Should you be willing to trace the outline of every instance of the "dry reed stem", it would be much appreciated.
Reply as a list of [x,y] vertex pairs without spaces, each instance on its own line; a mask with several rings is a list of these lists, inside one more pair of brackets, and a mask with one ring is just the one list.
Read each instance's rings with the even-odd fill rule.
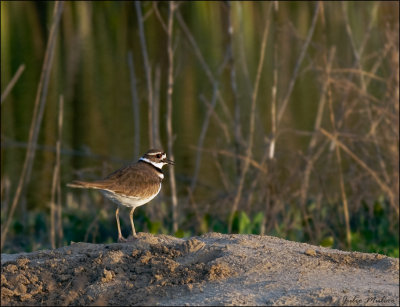
[[53,173],[51,189],[50,212],[50,232],[49,232],[51,246],[54,250],[56,246],[55,239],[55,206],[54,202],[55,198],[56,184],[58,173],[58,165],[56,160],[53,171]]
[[1,95],[1,104],[2,104],[15,85],[18,80],[22,74],[25,68],[25,64],[21,64],[16,72],[10,81]]
[[57,233],[58,241],[58,247],[62,247],[63,245],[64,235],[63,231],[62,214],[62,203],[61,184],[61,180],[60,177],[57,183],[57,215],[58,223],[57,227],[58,231]]
[[62,228],[62,223],[58,220],[56,224],[56,213],[57,213],[57,220],[61,214],[61,213],[55,211],[61,210],[61,208],[56,208],[55,200],[56,198],[57,187],[60,181],[60,159],[61,139],[62,135],[63,115],[63,110],[64,100],[62,95],[60,95],[59,102],[58,130],[58,139],[56,143],[56,159],[53,171],[53,174],[51,190],[50,211],[50,241],[52,249],[56,248],[56,230],[60,225],[60,223]]
[[[359,48],[356,48],[356,45],[351,27],[349,22],[346,3],[342,1],[342,8],[344,19],[345,24],[346,32],[349,38],[350,43],[355,59],[354,65],[361,71],[363,70],[361,61],[364,50],[370,36],[373,24],[376,22],[376,15],[379,7],[379,3],[375,3],[372,10],[372,16],[370,20],[362,42]],[[360,81],[362,90],[366,92],[367,86],[366,82],[363,74],[359,74]]]
[[[320,100],[318,106],[317,113],[314,125],[314,132],[317,132],[321,126],[322,119],[325,107],[326,99],[326,93],[329,86],[331,80],[330,77],[332,70],[332,63],[335,56],[336,51],[336,47],[334,45],[330,50],[327,63],[325,65],[325,81],[323,84],[321,92]],[[315,147],[317,140],[318,133],[314,133],[311,138],[308,148],[308,152],[312,152],[310,151]]]
[[[271,136],[269,140],[269,152],[268,157],[271,161],[275,156],[275,150],[277,134],[277,122],[276,113],[277,107],[278,73],[278,46],[276,36],[276,32],[274,32],[273,37],[274,44],[273,48],[274,50],[273,73],[273,83],[271,91]],[[275,25],[277,23],[278,13],[278,2],[273,3],[274,6],[273,21]],[[266,220],[264,216],[264,222]],[[263,227],[264,231],[265,229],[264,225]]]
[[58,169],[57,176],[57,206],[56,210],[57,216],[57,223],[56,227],[58,230],[57,235],[58,233],[58,246],[60,247],[62,246],[63,236],[62,213],[62,206],[61,201],[62,197],[61,192],[61,149],[62,135],[64,111],[64,98],[61,94],[59,101],[59,106],[58,129],[58,140],[56,146],[56,157],[57,171]]
[[314,32],[318,15],[320,4],[321,3],[317,2],[316,5],[313,18],[312,23],[310,28],[305,42],[304,43],[295,67],[291,81],[290,81],[288,89],[285,97],[282,103],[282,105],[278,112],[277,121],[278,126],[279,124],[285,111],[295,83],[296,82],[299,70],[304,58],[304,57],[309,45]]
[[[218,98],[219,104],[221,107],[223,113],[226,117],[227,121],[231,124],[231,126],[233,125],[234,121],[231,114],[229,109],[225,101],[220,92],[218,92]],[[243,145],[243,141],[241,138],[242,143]]]
[[[348,35],[352,51],[355,58],[355,66],[357,66],[361,71],[360,54],[357,49],[355,44],[351,28],[349,23],[346,4],[345,2],[342,2],[342,10],[344,18],[346,31],[347,35]],[[365,90],[365,84],[364,80],[363,75],[359,75],[362,86],[362,89]]]
[[128,51],[128,63],[130,75],[130,86],[132,98],[133,119],[134,123],[134,141],[133,156],[135,159],[139,157],[140,153],[140,108],[136,85],[137,83],[136,76],[134,68],[133,56],[132,51]]
[[271,194],[269,190],[270,189],[268,189],[265,194],[265,201],[263,218],[261,223],[260,234],[261,235],[265,235],[267,227],[268,219],[268,215],[270,212]]
[[[253,199],[253,195],[256,188],[256,186],[260,181],[262,179],[261,176],[265,176],[265,173],[258,171],[256,176],[253,176],[253,179],[250,187],[248,190],[248,196],[247,201],[245,207],[247,211],[250,211],[251,204]],[[265,166],[266,169],[268,165],[266,163],[267,159],[269,156],[270,151],[268,150],[269,148],[267,147],[262,157],[260,164],[261,165]]]
[[[350,218],[348,204],[347,196],[345,191],[343,174],[341,153],[339,147],[335,145],[335,151],[337,159],[338,168],[339,176],[339,181],[341,194],[343,205],[343,210],[345,222],[346,232],[346,237],[347,247],[350,248],[351,246],[351,239]],[[328,84],[328,101],[329,109],[330,113],[329,113],[332,126],[334,133],[334,142],[337,137],[336,131],[337,131],[336,125],[336,121],[334,112],[333,108],[331,87]],[[329,80],[329,74],[328,77]]]
[[160,129],[159,124],[160,126],[160,92],[161,72],[161,68],[159,64],[156,66],[155,73],[154,85],[153,106],[153,122],[154,140],[154,144],[155,148],[162,148],[162,146],[160,136]]
[[144,30],[142,12],[140,4],[140,1],[135,1],[135,5],[137,14],[139,31],[141,50],[142,48],[143,63],[145,71],[148,96],[148,121],[149,147],[152,148],[154,147],[154,143],[153,120],[153,94],[151,73],[151,69],[149,61],[146,40]]
[[[96,214],[95,218],[92,221],[87,228],[85,233],[83,242],[88,242],[89,236],[92,231],[92,229],[95,229],[97,224],[99,223],[100,215],[101,214]],[[92,236],[93,243],[95,243],[95,235],[94,230]]]
[[381,5],[379,1],[375,1],[377,2],[374,2],[371,12],[371,17],[369,21],[369,23],[365,32],[364,38],[360,45],[358,52],[359,52],[360,58],[360,60],[364,53],[364,50],[371,35],[372,30],[374,25],[376,25],[377,19],[378,14],[380,5]]
[[201,65],[207,76],[211,84],[213,85],[216,83],[216,79],[215,79],[202,54],[194,38],[182,17],[180,13],[180,11],[176,11],[175,17],[176,16],[178,22],[183,30],[194,50],[195,54],[199,60]]
[[201,93],[200,98],[200,100],[203,101],[209,112],[211,111],[213,116],[214,116],[215,121],[217,122],[223,132],[224,135],[227,143],[230,143],[231,139],[231,138],[228,127],[227,126],[222,120],[218,114],[212,106],[212,102],[211,104]]
[[189,147],[194,149],[203,151],[204,152],[215,153],[229,157],[231,157],[234,159],[240,159],[244,161],[247,160],[249,160],[250,165],[255,168],[259,170],[264,173],[267,173],[267,169],[262,165],[258,162],[250,158],[250,160],[247,156],[243,155],[237,155],[227,150],[204,149],[201,149],[194,146],[189,146]]
[[242,10],[243,2],[239,1],[235,2],[234,2],[236,6],[238,13],[238,17],[239,31],[237,31],[237,36],[238,43],[237,45],[239,54],[240,62],[245,82],[246,80],[246,85],[248,89],[248,93],[252,93],[253,89],[251,81],[249,75],[249,71],[246,59],[247,57],[245,51],[245,46],[244,37],[243,33],[245,33]]
[[228,192],[230,189],[230,185],[228,180],[226,176],[218,159],[217,153],[215,152],[212,153],[213,157],[213,160],[215,164],[219,174],[220,174],[221,180],[226,191]]
[[[201,214],[197,204],[194,199],[193,194],[189,187],[186,187],[188,195],[189,200],[192,205],[193,210],[195,214],[196,219],[199,226],[202,225],[202,214]],[[206,230],[205,230],[206,232],[208,231]]]
[[5,224],[2,230],[1,237],[1,249],[3,248],[10,224],[15,210],[18,203],[26,182],[30,175],[35,154],[34,148],[37,142],[41,121],[42,121],[47,94],[51,68],[55,50],[55,45],[58,32],[57,30],[63,9],[63,1],[57,1],[55,3],[52,22],[44,59],[39,83],[37,92],[31,126],[29,134],[29,139],[28,146],[23,167],[11,208]]
[[[168,63],[168,77],[167,100],[167,122],[168,150],[168,154],[171,159],[174,160],[173,149],[173,145],[174,137],[172,127],[172,99],[174,82],[173,69],[174,64],[173,53],[172,38],[173,40],[173,23],[175,8],[175,2],[170,0],[169,4],[168,27],[167,35],[168,41],[167,40]],[[172,208],[173,226],[173,232],[176,233],[178,229],[178,205],[176,187],[175,174],[175,170],[173,166],[169,172],[170,177],[171,193]]]
[[333,142],[338,146],[340,146],[344,152],[345,152],[356,162],[369,173],[372,177],[385,193],[389,196],[389,200],[391,205],[395,211],[398,217],[399,215],[399,210],[398,206],[396,206],[394,194],[390,187],[383,182],[379,177],[377,173],[373,170],[363,161],[346,146],[333,135],[324,129],[322,128],[319,130],[325,135]]
[[[228,9],[227,16],[227,25],[228,27],[227,32],[228,36],[227,51],[227,55],[229,64],[230,72],[230,83],[233,100],[234,110],[235,114],[234,115],[234,148],[235,154],[240,154],[240,142],[242,134],[241,127],[240,115],[241,113],[237,87],[236,80],[235,59],[233,51],[233,43],[234,29],[231,18],[231,3],[228,1],[226,5]],[[236,166],[237,174],[240,175],[240,161],[236,159]]]
[[8,176],[6,175],[4,175],[1,179],[1,211],[2,215],[6,216],[8,212],[8,209],[10,201],[10,194],[11,182]]
[[166,33],[168,33],[168,29],[167,26],[164,21],[158,9],[158,1],[153,1],[153,7],[155,14],[163,28]]
[[257,71],[254,89],[252,95],[249,128],[249,134],[247,148],[246,153],[246,157],[237,189],[237,191],[231,210],[229,217],[228,224],[228,232],[231,233],[232,229],[234,215],[237,210],[240,201],[246,175],[250,164],[250,160],[252,155],[252,151],[254,136],[255,118],[256,104],[258,92],[259,84],[261,76],[262,69],[264,61],[265,53],[266,46],[270,23],[270,15],[272,4],[270,4],[268,9],[264,31],[262,41],[260,52],[260,56]]
[[339,68],[335,69],[332,69],[332,74],[337,73],[348,73],[358,75],[363,75],[369,78],[377,81],[386,82],[387,80],[378,76],[375,74],[371,72],[365,71],[355,68]]
[[334,57],[335,56],[336,48],[332,47],[330,51],[328,61],[325,66],[325,81],[323,84],[317,112],[314,125],[314,132],[310,140],[308,148],[308,155],[304,172],[303,179],[300,191],[300,207],[304,217],[303,216],[308,233],[312,238],[313,233],[309,224],[307,215],[306,206],[307,196],[309,188],[310,176],[315,163],[319,157],[326,145],[326,143],[321,145],[319,149],[316,153],[312,154],[313,150],[317,143],[317,132],[321,126],[322,118],[324,111],[326,100],[326,93],[329,87],[330,81],[331,68]]
[[211,106],[208,111],[204,119],[201,131],[198,140],[196,156],[195,165],[195,169],[192,178],[190,189],[192,193],[195,189],[197,183],[200,167],[202,154],[202,150],[205,138],[209,124],[209,121],[214,109],[216,105],[218,92],[219,91],[218,87],[218,83],[215,83],[214,87],[212,100],[211,102]]
[[269,159],[273,159],[275,154],[276,134],[277,129],[276,120],[276,103],[277,89],[278,75],[277,62],[278,60],[277,45],[275,40],[274,45],[274,60],[273,81],[273,85],[271,91],[271,138],[269,148]]
[[[163,148],[160,137],[160,97],[161,75],[161,70],[160,63],[156,65],[154,80],[153,111],[153,118],[154,124],[153,122],[154,132],[154,143],[155,148]],[[162,219],[162,212],[156,208],[158,206],[150,206],[146,208],[150,214],[150,219]],[[163,197],[163,191],[160,191],[159,196],[155,201],[160,202]]]

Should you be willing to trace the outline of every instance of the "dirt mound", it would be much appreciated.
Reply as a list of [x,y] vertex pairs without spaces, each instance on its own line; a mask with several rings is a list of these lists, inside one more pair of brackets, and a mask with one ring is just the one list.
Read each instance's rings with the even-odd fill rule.
[[138,238],[126,243],[104,244],[77,243],[58,249],[10,255],[2,254],[1,291],[1,305],[285,305],[399,305],[399,260],[381,255],[339,251],[267,236],[245,235],[225,235],[213,233],[187,239],[180,239],[169,236],[139,233]]

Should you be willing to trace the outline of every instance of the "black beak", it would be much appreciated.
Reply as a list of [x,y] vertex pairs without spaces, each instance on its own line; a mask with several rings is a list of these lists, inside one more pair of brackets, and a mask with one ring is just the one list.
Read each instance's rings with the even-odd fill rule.
[[174,165],[174,161],[173,161],[169,159],[165,158],[165,160],[164,158],[162,162],[172,165]]

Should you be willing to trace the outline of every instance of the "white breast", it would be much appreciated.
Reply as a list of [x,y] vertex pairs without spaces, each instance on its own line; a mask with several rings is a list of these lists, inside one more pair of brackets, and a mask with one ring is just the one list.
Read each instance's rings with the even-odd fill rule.
[[114,192],[107,190],[102,190],[103,195],[115,203],[119,205],[122,205],[127,207],[134,208],[141,206],[147,203],[157,196],[159,192],[161,189],[161,183],[158,190],[154,195],[146,198],[142,198],[133,196],[129,196],[121,194],[115,194]]

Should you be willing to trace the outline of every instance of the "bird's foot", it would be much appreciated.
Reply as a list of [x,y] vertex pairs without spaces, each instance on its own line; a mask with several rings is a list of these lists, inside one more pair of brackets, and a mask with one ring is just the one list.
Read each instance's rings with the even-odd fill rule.
[[122,243],[127,242],[127,238],[126,240],[122,235],[118,237],[118,243]]
[[135,234],[130,236],[129,236],[127,240],[127,241],[131,242],[137,240],[138,238],[139,237]]

